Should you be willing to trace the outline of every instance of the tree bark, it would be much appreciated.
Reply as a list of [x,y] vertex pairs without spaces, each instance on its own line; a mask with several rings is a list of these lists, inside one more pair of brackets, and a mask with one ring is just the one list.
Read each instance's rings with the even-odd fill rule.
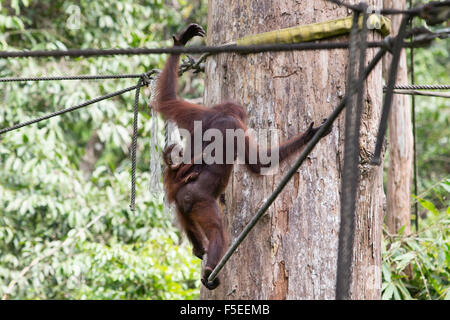
[[[222,285],[213,291],[201,288],[201,299],[334,299],[340,210],[340,182],[342,166],[344,120],[342,114],[330,134],[321,141],[265,215],[250,233],[220,273]],[[242,104],[249,115],[248,126],[254,129],[277,129],[280,142],[306,130],[312,120],[318,125],[332,111],[344,95],[348,52],[344,50],[323,50],[242,55],[234,54],[221,54],[210,57],[207,62],[204,101],[209,106],[228,100]],[[208,45],[224,44],[246,35],[349,16],[346,9],[323,1],[209,0]],[[383,212],[382,168],[362,164],[357,207],[352,298],[357,299],[379,299],[381,284],[381,236]],[[296,159],[298,153],[281,165],[274,176],[255,176],[242,165],[235,165],[226,193],[226,205],[222,208],[225,231],[229,238],[228,245],[237,236]],[[368,161],[367,153],[374,149],[376,132],[380,114],[382,96],[381,65],[368,78],[361,133],[361,159]],[[367,62],[375,55],[375,49],[369,49]],[[371,31],[369,40],[380,37]],[[380,6],[382,0],[370,2]]]
[[[413,169],[413,141],[411,117],[411,106],[409,95],[394,95],[392,108],[390,113],[388,122],[389,140],[389,164],[387,176],[387,186],[386,190],[387,202],[387,209],[385,221],[388,229],[391,234],[397,234],[401,226],[405,227],[405,234],[410,233],[411,180]],[[407,70],[406,53],[403,49],[400,59],[397,80],[397,84],[409,84]],[[402,9],[406,8],[406,0],[384,0],[384,7]],[[401,19],[401,15],[395,15],[391,17],[393,33],[396,33],[400,25]],[[383,59],[383,73],[387,76],[392,57],[389,55]]]

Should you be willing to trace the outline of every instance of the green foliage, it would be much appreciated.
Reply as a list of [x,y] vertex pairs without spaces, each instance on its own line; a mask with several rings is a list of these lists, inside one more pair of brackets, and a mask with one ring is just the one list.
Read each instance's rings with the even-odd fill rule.
[[[15,299],[190,299],[198,297],[200,261],[192,255],[190,247],[172,224],[173,216],[163,208],[162,195],[151,195],[149,191],[150,130],[147,104],[148,89],[143,89],[140,103],[136,211],[129,211],[130,177],[129,149],[131,140],[133,92],[101,102],[87,108],[0,136],[0,295],[4,294],[11,281],[18,280],[8,298]],[[206,20],[204,2],[147,0],[61,1],[13,0],[0,3],[0,50],[44,49],[153,47],[167,45],[171,34],[190,21],[196,20],[201,23]],[[0,87],[0,128],[57,110],[136,84],[137,80],[123,80],[2,83]],[[160,55],[63,59],[22,59],[0,60],[0,76],[40,76],[44,75],[138,73],[161,67],[165,57]],[[90,141],[95,141],[100,147],[93,170],[86,170],[84,164]],[[20,278],[19,273],[35,259],[47,256]],[[99,215],[103,216],[85,231],[79,231]],[[61,243],[79,232],[80,236],[60,247]],[[201,82],[192,81],[196,87]]]
[[[419,196],[412,195],[412,200],[419,203],[420,226],[419,231],[410,235],[404,235],[402,231],[397,235],[389,235],[385,230],[383,243],[382,286],[382,299],[450,299],[450,241],[449,237],[450,219],[449,199],[450,183],[450,122],[450,99],[436,98],[416,96],[417,151]],[[450,65],[448,41],[437,41],[432,47],[424,49],[416,49],[414,58],[416,84],[450,84],[450,76],[448,72]]]
[[[417,155],[419,196],[426,192],[429,199],[437,208],[445,208],[448,204],[449,189],[447,184],[441,182],[449,178],[450,168],[450,99],[442,98],[416,96],[416,116],[417,138]],[[449,40],[441,40],[428,49],[415,49],[415,67],[416,83],[421,84],[450,84],[450,75],[448,71],[450,69]]]
[[386,232],[383,240],[382,289],[382,299],[406,299],[450,299],[450,207],[440,212],[434,207],[433,203],[425,199],[418,199],[420,204],[428,211],[427,219],[422,222],[420,231],[410,235],[404,235],[402,231],[397,235],[390,235]]

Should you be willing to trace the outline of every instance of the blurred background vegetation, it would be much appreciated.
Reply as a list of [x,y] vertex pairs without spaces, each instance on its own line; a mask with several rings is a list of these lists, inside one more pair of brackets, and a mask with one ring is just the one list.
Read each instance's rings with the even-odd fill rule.
[[[200,261],[192,255],[190,246],[174,226],[172,214],[163,209],[162,195],[150,195],[150,116],[144,96],[148,96],[148,90],[144,90],[140,100],[136,212],[129,211],[130,177],[129,147],[131,143],[133,92],[95,104],[79,112],[74,112],[3,135],[0,139],[0,296],[15,278],[19,281],[10,294],[9,299],[194,299],[199,297]],[[151,47],[167,46],[171,35],[189,22],[197,22],[206,27],[207,0],[105,0],[101,1],[23,0],[5,0],[0,2],[0,50]],[[449,100],[419,96],[417,100],[419,181],[419,197],[411,199],[421,204],[421,230],[411,235],[385,235],[383,259],[383,299],[423,299],[450,298],[449,281],[450,272],[449,235],[450,147]],[[1,83],[0,88],[0,128],[136,84],[137,80],[119,80]],[[93,74],[140,73],[162,66],[166,56],[161,55],[65,59],[0,59],[0,77]],[[424,84],[448,84],[450,65],[448,42],[440,41],[430,49],[416,49],[416,82]],[[182,77],[180,88],[184,97],[197,98],[202,94],[202,78],[188,73]],[[33,266],[23,277],[18,278],[20,272],[36,258],[49,253],[99,215],[101,219],[73,241]],[[409,263],[413,268],[412,274],[405,274],[404,269]]]

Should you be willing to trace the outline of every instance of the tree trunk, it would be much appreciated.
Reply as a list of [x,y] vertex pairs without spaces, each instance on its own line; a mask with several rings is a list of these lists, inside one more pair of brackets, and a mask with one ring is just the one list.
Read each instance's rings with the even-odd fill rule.
[[[397,234],[401,226],[405,227],[405,234],[410,233],[411,181],[413,166],[413,142],[411,116],[410,97],[407,95],[394,95],[393,100],[393,106],[390,113],[388,122],[389,140],[389,164],[387,178],[387,203],[386,224],[388,229],[391,234]],[[403,49],[400,59],[397,80],[397,84],[406,84],[409,82],[407,72],[406,53]],[[384,0],[384,7],[402,9],[406,8],[406,0]],[[401,19],[400,15],[391,16],[393,33],[396,33],[400,25]],[[383,72],[387,76],[391,60],[391,56],[387,55],[383,61]]]
[[[265,215],[250,233],[220,273],[222,284],[214,292],[201,288],[201,299],[335,299],[335,288],[340,205],[340,183],[342,164],[344,120],[342,115],[334,125],[332,133],[321,141]],[[242,104],[249,115],[248,127],[255,129],[277,129],[280,141],[285,140],[306,129],[313,120],[317,125],[332,111],[344,95],[348,52],[344,50],[244,54],[223,54],[210,57],[206,63],[205,104],[211,106],[228,99]],[[209,0],[208,45],[227,44],[242,36],[348,16],[347,10],[324,1]],[[383,212],[382,168],[362,164],[358,198],[355,241],[354,266],[355,273],[352,294],[353,299],[379,299],[381,283],[381,236]],[[274,176],[255,176],[242,165],[235,165],[226,193],[226,205],[222,208],[225,231],[229,238],[228,245],[238,235],[295,160],[298,153],[281,165]],[[382,95],[381,66],[376,68],[367,81],[368,92],[364,108],[361,137],[361,157],[367,161],[367,151],[373,151],[380,113]],[[368,51],[367,61],[374,57],[375,49]],[[380,37],[371,33],[369,40]],[[380,2],[371,2],[380,6]]]

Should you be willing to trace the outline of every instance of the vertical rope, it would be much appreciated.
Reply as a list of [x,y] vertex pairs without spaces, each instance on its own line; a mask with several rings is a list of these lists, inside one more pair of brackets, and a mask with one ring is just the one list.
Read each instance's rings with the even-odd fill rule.
[[[414,193],[417,197],[418,193],[418,183],[417,179],[418,175],[417,162],[416,134],[416,114],[415,95],[412,95],[411,98],[412,118],[413,134],[413,177]],[[411,85],[415,84],[414,58],[414,48],[413,45],[410,49],[410,71]],[[419,220],[418,207],[418,203],[416,200],[414,204],[415,224],[416,232],[419,231]],[[410,21],[410,28],[412,31],[413,23],[412,18]],[[412,8],[412,0],[409,0],[409,7]],[[412,43],[414,40],[414,34],[412,34],[411,39]]]
[[137,146],[138,124],[138,111],[139,102],[140,88],[143,83],[143,79],[141,77],[138,82],[137,87],[135,93],[134,110],[133,129],[133,133],[131,149],[131,161],[132,165],[131,172],[131,190],[130,209],[135,212],[135,207],[136,185],[136,154]]
[[[341,197],[341,216],[337,265],[336,290],[336,299],[341,300],[347,300],[351,298],[352,269],[355,215],[356,207],[356,198],[359,176],[358,161],[359,163],[359,136],[362,107],[364,88],[364,81],[358,81],[363,77],[367,44],[366,40],[367,30],[367,14],[365,9],[363,15],[362,31],[358,33],[358,28],[359,12],[355,11],[353,18],[353,26],[350,35],[349,62],[348,69],[347,89],[346,90],[349,94],[346,106],[345,129],[344,165],[342,174]],[[355,77],[355,63],[358,50],[360,54],[359,59],[358,78]],[[357,90],[357,96],[355,102],[354,94]]]

